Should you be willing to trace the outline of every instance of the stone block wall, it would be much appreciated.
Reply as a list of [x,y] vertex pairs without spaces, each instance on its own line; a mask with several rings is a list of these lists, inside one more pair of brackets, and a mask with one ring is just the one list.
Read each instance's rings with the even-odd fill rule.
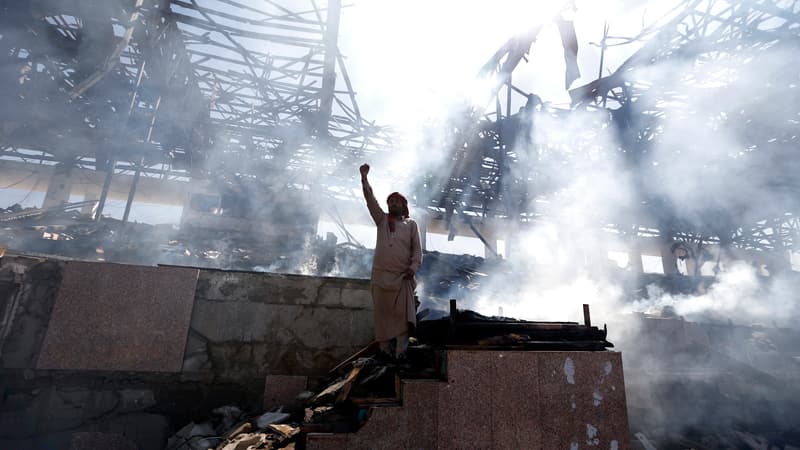
[[230,272],[202,270],[199,277],[190,327],[184,370],[210,374],[225,378],[262,377],[271,374],[284,374],[314,376],[323,375],[339,361],[371,342],[373,336],[371,299],[368,280],[360,280],[242,272]]
[[[115,369],[117,365],[84,367],[99,348],[111,348],[96,340],[142,341],[141,336],[157,325],[156,335],[165,334],[169,326],[184,328],[184,311],[190,311],[187,338],[160,340],[161,344],[142,349],[145,353],[118,368],[130,371],[175,371],[171,365],[150,364],[147,359],[157,360],[165,353],[184,355],[179,371],[205,379],[233,380],[259,378],[274,374],[316,376],[325,374],[337,362],[372,341],[372,309],[368,280],[195,269],[196,287],[188,286],[185,276],[171,284],[172,274],[189,270],[167,267],[156,268],[115,264],[76,262],[7,256],[0,264],[0,313],[3,321],[0,330],[0,369]],[[49,347],[65,344],[66,335],[69,349],[83,359],[66,365],[54,363]],[[190,309],[176,307],[188,288]],[[45,360],[39,361],[43,347]],[[44,340],[49,329],[51,340]],[[66,353],[61,347],[55,354]],[[114,355],[97,355],[107,359]]]
[[272,392],[270,399],[265,398],[265,381],[284,375],[297,376],[295,386],[305,386],[305,378],[323,375],[338,362],[372,341],[372,310],[368,280],[344,279],[168,267],[148,267],[114,264],[77,262],[60,259],[5,255],[0,262],[0,448],[31,449],[85,447],[100,439],[130,443],[141,449],[161,449],[167,437],[196,417],[207,417],[211,409],[228,404],[256,410],[273,398],[291,398],[292,392]]

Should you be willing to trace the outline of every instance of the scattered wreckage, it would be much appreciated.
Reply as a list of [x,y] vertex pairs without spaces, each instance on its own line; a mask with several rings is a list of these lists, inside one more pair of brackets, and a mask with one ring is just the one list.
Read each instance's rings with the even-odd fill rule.
[[332,368],[318,391],[299,392],[294,402],[260,414],[246,415],[236,406],[221,407],[212,411],[212,417],[205,422],[188,424],[170,438],[167,447],[171,450],[195,450],[211,448],[223,450],[303,448],[308,433],[354,433],[369,419],[372,406],[401,405],[401,379],[446,380],[445,349],[576,350],[602,351],[614,345],[606,340],[607,330],[591,326],[587,306],[584,311],[585,324],[570,322],[532,322],[500,317],[487,317],[468,310],[458,310],[454,299],[450,316],[430,321],[421,320],[416,330],[417,337],[412,339],[405,359],[397,360],[379,353],[377,343],[373,342]]

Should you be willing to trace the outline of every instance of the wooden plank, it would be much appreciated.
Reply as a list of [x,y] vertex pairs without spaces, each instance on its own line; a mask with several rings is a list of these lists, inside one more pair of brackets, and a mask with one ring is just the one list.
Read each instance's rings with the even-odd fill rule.
[[343,367],[359,358],[363,357],[368,354],[373,354],[377,350],[378,344],[377,340],[372,342],[349,357],[330,370],[329,375],[336,372]]
[[314,397],[312,398],[311,403],[314,404],[320,403],[324,399],[333,395],[343,389],[348,384],[352,383],[360,372],[362,368],[361,366],[357,367],[354,367],[346,377],[330,385],[325,389]]
[[355,381],[363,366],[358,366],[353,368],[353,369],[345,380],[345,383],[336,398],[335,403],[340,403],[346,400],[353,385]]

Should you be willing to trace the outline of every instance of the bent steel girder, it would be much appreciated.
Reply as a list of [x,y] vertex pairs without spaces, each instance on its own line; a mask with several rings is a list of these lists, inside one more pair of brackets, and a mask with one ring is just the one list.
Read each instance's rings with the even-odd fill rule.
[[[451,215],[454,208],[466,215],[505,218],[517,222],[549,219],[547,209],[536,205],[558,202],[558,191],[565,186],[536,171],[548,160],[574,168],[590,154],[617,155],[632,174],[638,201],[636,207],[597,219],[598,226],[622,229],[654,230],[663,239],[677,239],[683,234],[703,236],[709,242],[723,241],[731,245],[767,250],[792,248],[793,240],[783,224],[793,221],[800,209],[800,189],[796,175],[800,160],[796,155],[800,123],[798,116],[800,75],[790,55],[800,46],[800,6],[791,1],[749,0],[745,1],[683,0],[665,16],[633,37],[605,36],[603,52],[618,46],[633,45],[640,47],[612,73],[568,92],[573,102],[569,109],[557,108],[530,96],[533,87],[513,84],[511,72],[505,77],[507,100],[499,97],[497,88],[492,93],[497,105],[488,112],[469,111],[451,127],[465,132],[450,142],[453,168],[449,177],[431,189],[429,209]],[[679,205],[664,194],[663,186],[684,181],[666,178],[662,167],[671,160],[686,160],[686,148],[666,145],[674,139],[674,121],[694,120],[709,124],[709,139],[714,139],[714,129],[735,137],[737,147],[728,152],[704,155],[702,164],[715,176],[741,177],[744,181],[759,176],[757,182],[743,183],[740,197],[730,195],[720,204],[714,191],[700,190]],[[542,139],[520,145],[520,134],[553,118],[550,124],[567,123],[578,113],[584,127],[568,140],[557,143]],[[601,143],[598,137],[607,129],[614,130],[614,141]],[[517,104],[532,99],[519,113],[511,112],[511,95]],[[713,100],[747,95],[752,101],[726,102]],[[695,153],[702,153],[704,142],[692,142]]]
[[[105,171],[116,162],[140,167],[142,175],[182,179],[257,178],[277,187],[314,184],[315,189],[337,188],[350,183],[358,161],[389,146],[390,131],[362,118],[336,39],[340,1],[334,0],[320,6],[314,1],[158,0],[117,0],[102,2],[40,0],[0,3],[3,38],[0,42],[2,95],[8,107],[2,109],[3,127],[0,144],[18,150],[3,157],[12,159],[22,152],[30,157],[39,153],[41,164],[66,163]],[[328,18],[328,7],[335,9]]]

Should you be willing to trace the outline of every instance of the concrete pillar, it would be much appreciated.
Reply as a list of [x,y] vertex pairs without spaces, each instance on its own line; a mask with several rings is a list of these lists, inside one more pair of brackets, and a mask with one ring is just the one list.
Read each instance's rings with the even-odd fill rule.
[[514,220],[509,220],[504,228],[505,232],[502,236],[505,243],[505,254],[502,256],[506,259],[509,259],[512,255],[514,251],[513,249],[519,245],[519,238],[520,230],[519,223]]
[[65,203],[68,203],[71,190],[71,182],[70,178],[71,166],[59,163],[61,164],[56,165],[54,173],[49,182],[47,191],[43,203],[42,208],[46,208],[58,206]]
[[[493,248],[495,252],[499,252],[497,244],[497,235],[494,229],[491,225],[485,225],[478,228],[484,238]],[[497,257],[489,249],[484,246],[484,258],[488,259]]]
[[84,201],[95,201],[94,203],[83,206],[80,212],[83,215],[87,215],[94,216],[95,211],[97,206],[97,201],[99,197],[99,194],[92,192],[87,192],[84,196]]
[[633,242],[629,248],[628,253],[628,268],[632,271],[638,273],[644,273],[642,255],[641,251],[637,242]]
[[659,245],[660,252],[662,261],[662,265],[663,271],[665,275],[669,275],[678,273],[677,268],[677,259],[671,249],[672,241],[670,240],[663,240]]

